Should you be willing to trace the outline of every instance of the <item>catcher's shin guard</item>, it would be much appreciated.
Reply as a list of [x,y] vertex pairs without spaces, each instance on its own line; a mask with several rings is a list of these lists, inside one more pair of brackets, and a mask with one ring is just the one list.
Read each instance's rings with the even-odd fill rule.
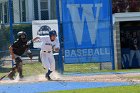
[[22,69],[23,68],[19,66],[17,69],[18,73],[19,73],[19,77],[22,78],[23,78]]
[[22,61],[18,56],[15,60],[17,69],[18,74],[19,72],[19,77],[22,78],[23,78],[22,69],[22,64],[23,66]]

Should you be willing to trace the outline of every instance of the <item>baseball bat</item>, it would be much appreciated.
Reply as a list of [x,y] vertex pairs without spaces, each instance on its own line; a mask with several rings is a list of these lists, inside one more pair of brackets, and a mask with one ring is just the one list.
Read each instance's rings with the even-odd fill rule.
[[2,80],[11,73],[11,71],[9,72],[0,78],[0,82]]

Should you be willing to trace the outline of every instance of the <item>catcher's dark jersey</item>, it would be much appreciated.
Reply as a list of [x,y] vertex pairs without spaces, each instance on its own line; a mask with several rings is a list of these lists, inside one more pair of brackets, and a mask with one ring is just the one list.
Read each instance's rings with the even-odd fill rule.
[[25,44],[27,44],[27,42],[22,42],[22,41],[18,39],[18,40],[14,42],[12,46],[14,54],[21,56],[23,53],[24,55],[24,53],[28,47],[29,46]]

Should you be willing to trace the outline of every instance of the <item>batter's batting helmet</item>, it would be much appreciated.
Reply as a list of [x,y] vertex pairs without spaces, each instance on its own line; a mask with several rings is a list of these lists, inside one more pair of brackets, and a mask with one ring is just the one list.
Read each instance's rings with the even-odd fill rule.
[[49,36],[55,35],[56,37],[57,35],[57,34],[55,30],[53,30],[49,32]]

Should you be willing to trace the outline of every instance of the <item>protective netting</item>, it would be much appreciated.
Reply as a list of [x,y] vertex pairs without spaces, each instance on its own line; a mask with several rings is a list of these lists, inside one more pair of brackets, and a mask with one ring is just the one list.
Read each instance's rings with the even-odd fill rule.
[[7,50],[8,50],[9,42],[9,32],[6,28],[4,24],[1,24],[0,35],[0,43],[1,41],[0,46],[0,65],[3,65],[5,59],[9,54]]

